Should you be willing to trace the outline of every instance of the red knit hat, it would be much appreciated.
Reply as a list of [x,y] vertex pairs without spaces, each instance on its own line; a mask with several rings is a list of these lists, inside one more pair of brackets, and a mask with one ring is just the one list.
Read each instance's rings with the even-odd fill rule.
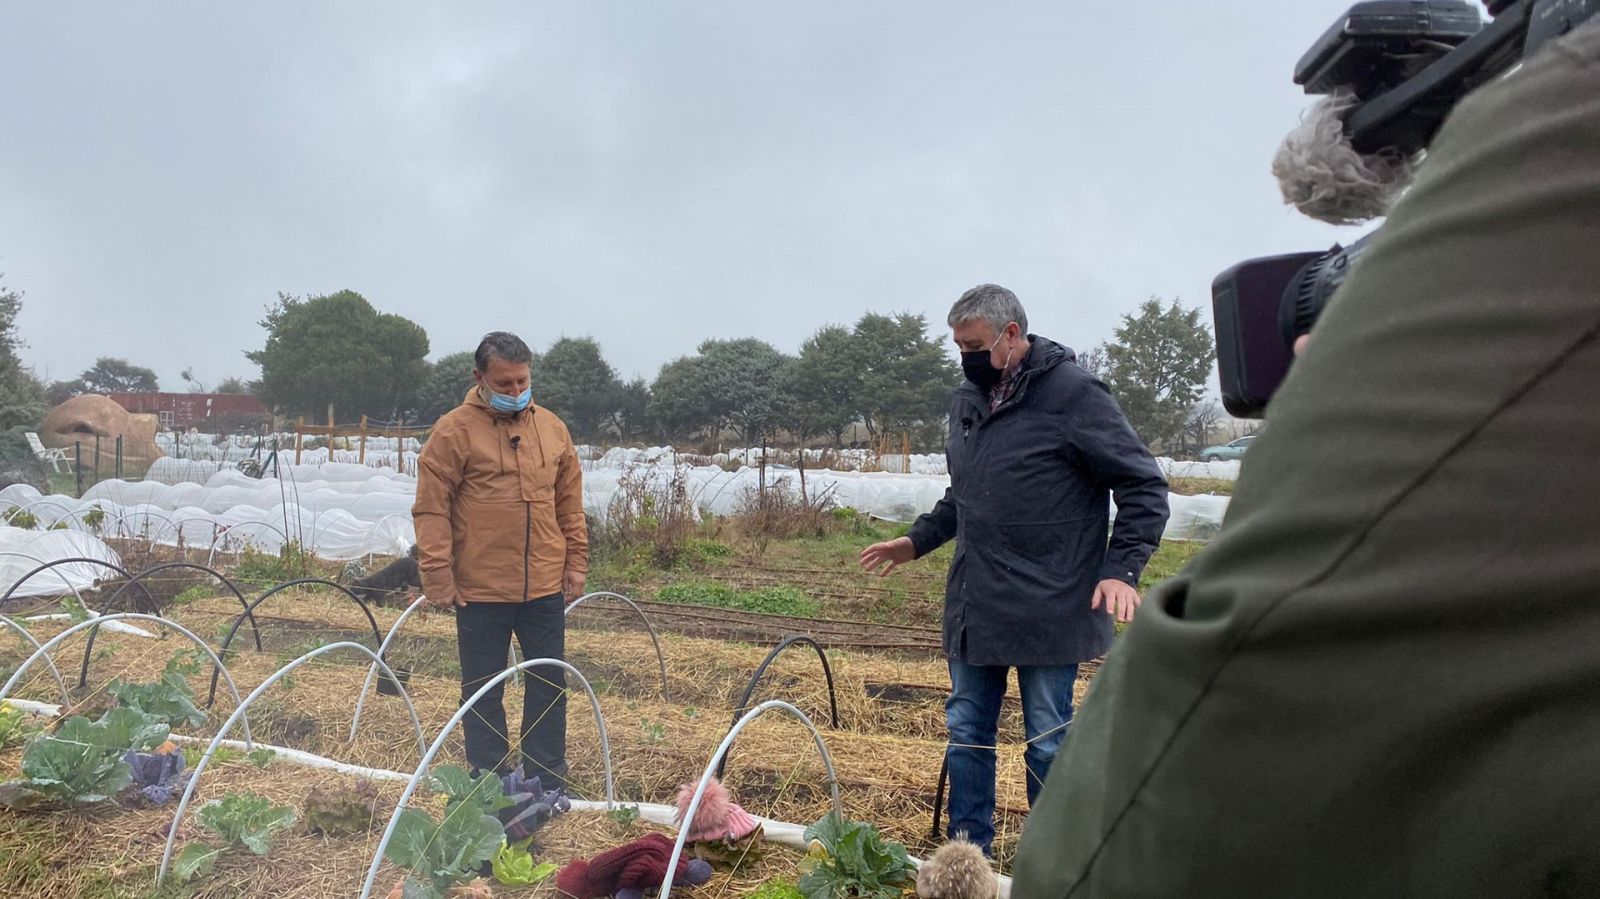
[[688,842],[727,840],[738,841],[761,827],[759,821],[733,802],[727,789],[713,776],[709,781],[696,811],[694,821],[686,824],[684,820],[695,789],[695,784],[683,783],[676,794],[677,818],[680,827],[688,827]]
[[[662,834],[651,833],[635,841],[597,855],[591,860],[576,859],[564,866],[557,874],[556,885],[560,891],[577,899],[599,899],[613,895],[622,890],[641,890],[657,887],[664,881],[674,842]],[[674,882],[697,885],[709,879],[711,872],[709,865],[699,859],[680,858]]]

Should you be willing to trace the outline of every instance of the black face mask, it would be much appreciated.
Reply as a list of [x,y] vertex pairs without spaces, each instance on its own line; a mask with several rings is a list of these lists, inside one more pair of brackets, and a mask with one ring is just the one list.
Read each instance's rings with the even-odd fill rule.
[[1003,373],[1000,369],[996,369],[991,362],[991,350],[979,350],[961,353],[961,364],[965,377],[985,391],[992,389],[1001,380]]

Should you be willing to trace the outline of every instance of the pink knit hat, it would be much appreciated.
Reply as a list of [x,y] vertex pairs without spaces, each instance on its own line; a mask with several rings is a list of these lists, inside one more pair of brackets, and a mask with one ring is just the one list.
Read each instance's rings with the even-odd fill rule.
[[675,819],[681,827],[688,827],[688,842],[743,839],[760,827],[760,822],[732,801],[727,789],[713,776],[708,783],[692,823],[685,825],[684,819],[696,787],[694,783],[685,783],[680,786],[676,796],[677,813]]

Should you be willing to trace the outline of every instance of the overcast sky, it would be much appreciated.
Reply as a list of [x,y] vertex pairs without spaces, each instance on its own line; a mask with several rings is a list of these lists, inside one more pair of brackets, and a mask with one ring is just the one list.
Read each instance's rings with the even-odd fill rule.
[[648,376],[707,337],[757,336],[790,353],[821,324],[854,322],[865,310],[922,312],[940,327],[949,304],[969,285],[992,280],[1018,292],[1037,332],[1082,349],[1108,338],[1120,315],[1152,294],[1208,307],[1211,277],[1243,257],[1321,247],[1354,234],[1309,222],[1283,206],[1267,169],[1272,152],[1308,101],[1290,79],[1294,62],[1347,5],[1344,0],[1105,3],[817,2],[382,3],[18,2],[0,6],[0,264],[7,287],[25,291],[24,357],[49,378],[70,378],[104,354],[151,366],[171,391],[189,364],[205,382],[257,373],[241,354],[264,342],[257,320],[278,291],[309,295],[347,288],[426,327],[434,356],[473,347],[486,330],[514,329],[539,349],[561,335],[594,335],[621,374]]

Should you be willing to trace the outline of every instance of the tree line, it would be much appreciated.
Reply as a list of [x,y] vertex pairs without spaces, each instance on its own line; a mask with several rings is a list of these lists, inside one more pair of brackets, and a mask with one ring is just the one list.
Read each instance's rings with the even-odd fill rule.
[[[943,328],[932,334],[923,315],[868,312],[851,325],[824,325],[790,355],[757,338],[707,339],[692,353],[664,364],[653,379],[621,377],[593,337],[561,337],[535,353],[532,367],[535,401],[561,416],[579,441],[688,443],[730,440],[750,447],[768,443],[843,444],[908,436],[920,451],[941,449],[951,390],[960,382],[960,370],[945,346]],[[265,345],[244,355],[261,370],[257,381],[228,378],[210,387],[211,392],[251,392],[282,415],[320,421],[331,403],[344,422],[362,415],[381,421],[431,422],[459,404],[473,384],[470,348],[429,361],[431,343],[423,327],[405,317],[380,311],[353,290],[318,296],[280,295],[261,321]],[[1112,340],[1083,353],[1077,362],[1105,381],[1146,443],[1168,450],[1198,449],[1221,414],[1203,393],[1215,358],[1214,345],[1199,310],[1152,298],[1124,317]],[[22,295],[0,290],[0,424],[42,416],[45,407],[73,394],[158,391],[155,372],[122,359],[101,358],[74,380],[43,385],[16,359],[15,317]],[[190,368],[181,373],[190,390],[207,391],[207,385]]]

